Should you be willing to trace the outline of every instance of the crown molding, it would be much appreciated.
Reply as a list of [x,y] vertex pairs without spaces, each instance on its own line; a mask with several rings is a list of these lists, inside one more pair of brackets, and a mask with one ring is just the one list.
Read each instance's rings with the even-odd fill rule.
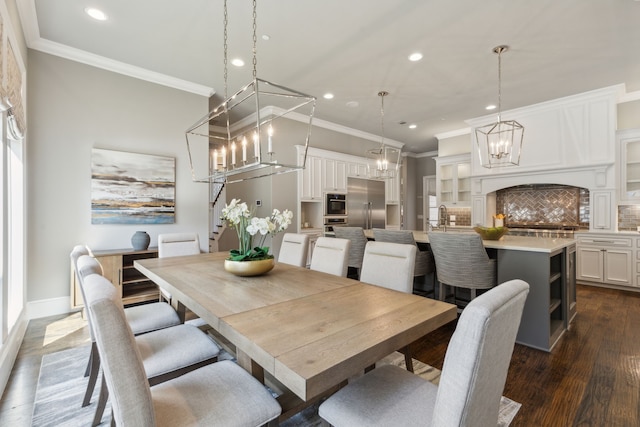
[[[313,118],[313,125],[319,127],[345,134],[368,140],[376,142],[379,142],[381,138],[380,136],[348,127],[324,120]],[[395,148],[401,149],[406,144],[395,140],[385,138],[384,141],[385,144]]]
[[35,50],[120,74],[202,96],[210,97],[216,92],[213,88],[138,67],[104,57],[44,39],[40,35],[35,4],[35,0],[16,1],[19,12],[25,38],[28,47]]
[[73,48],[43,39],[38,39],[28,44],[30,48],[39,51],[109,71],[157,84],[207,97],[212,96],[215,92],[213,88],[145,69],[118,61],[113,60],[78,49]]
[[640,100],[640,91],[636,91],[634,92],[626,93],[620,96],[618,103],[623,103]]
[[455,137],[463,135],[466,135],[471,133],[471,129],[472,128],[468,127],[467,128],[463,128],[456,130],[435,134],[436,139],[439,140]]
[[433,151],[418,153],[407,153],[408,158],[409,157],[417,158],[436,157],[438,156],[438,152],[439,151],[435,150]]

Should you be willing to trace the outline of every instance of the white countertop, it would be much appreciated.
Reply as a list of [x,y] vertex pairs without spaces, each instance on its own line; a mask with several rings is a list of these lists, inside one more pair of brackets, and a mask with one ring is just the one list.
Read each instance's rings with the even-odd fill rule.
[[[483,240],[483,243],[486,248],[516,250],[523,251],[551,253],[576,243],[575,239],[569,238],[549,238],[518,236],[510,236],[506,235],[499,240]],[[423,231],[413,231],[415,242],[428,243],[427,233]],[[367,237],[373,237],[373,233],[369,230],[365,230]]]
[[640,236],[640,232],[630,230],[614,231],[590,231],[586,230],[584,231],[575,231],[574,234],[576,236],[580,235],[583,236],[597,236],[601,235],[614,236],[621,236],[625,237],[628,236],[632,237],[636,237]]

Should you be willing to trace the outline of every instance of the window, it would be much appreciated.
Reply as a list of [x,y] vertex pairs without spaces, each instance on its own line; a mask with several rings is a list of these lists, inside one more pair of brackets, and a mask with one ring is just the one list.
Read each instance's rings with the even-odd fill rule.
[[[6,349],[15,348],[6,344],[17,336],[18,322],[22,324],[27,321],[24,314],[25,304],[25,202],[24,133],[26,129],[26,70],[15,32],[4,2],[0,2],[0,234],[2,238],[0,248],[0,356],[11,356]],[[7,376],[11,367],[6,365],[0,366],[0,375]],[[12,345],[18,341],[13,339]]]
[[2,245],[0,249],[0,281],[2,288],[0,299],[2,303],[0,308],[3,342],[10,333],[24,307],[24,188],[23,145],[22,141],[15,141],[8,138],[6,130],[6,123],[7,113],[2,113],[2,127],[1,125],[2,149],[0,155],[0,161],[2,165],[2,172],[0,179],[2,194],[0,205],[0,215],[2,222],[0,229],[2,236]]
[[24,186],[22,141],[15,141],[9,140],[7,146],[8,160],[8,193],[9,205],[7,210],[8,216],[7,220],[8,240],[8,259],[6,275],[8,280],[8,294],[7,298],[8,306],[6,322],[9,331],[14,325],[24,306],[24,214],[23,210],[24,204],[23,190]]

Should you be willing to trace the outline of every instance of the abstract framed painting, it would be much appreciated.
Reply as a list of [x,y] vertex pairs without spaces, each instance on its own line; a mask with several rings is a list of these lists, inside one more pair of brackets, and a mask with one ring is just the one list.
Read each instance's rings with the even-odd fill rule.
[[91,224],[166,224],[175,223],[175,158],[94,148],[92,152],[91,163]]

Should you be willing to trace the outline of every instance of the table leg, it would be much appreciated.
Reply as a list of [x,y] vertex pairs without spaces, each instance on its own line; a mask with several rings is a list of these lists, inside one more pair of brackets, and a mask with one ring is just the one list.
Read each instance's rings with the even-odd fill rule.
[[241,350],[237,348],[236,355],[238,365],[243,368],[259,381],[264,384],[264,372],[263,368],[250,358],[246,353]]
[[186,306],[178,300],[175,304],[174,308],[175,308],[178,315],[181,323],[185,323],[186,313]]

